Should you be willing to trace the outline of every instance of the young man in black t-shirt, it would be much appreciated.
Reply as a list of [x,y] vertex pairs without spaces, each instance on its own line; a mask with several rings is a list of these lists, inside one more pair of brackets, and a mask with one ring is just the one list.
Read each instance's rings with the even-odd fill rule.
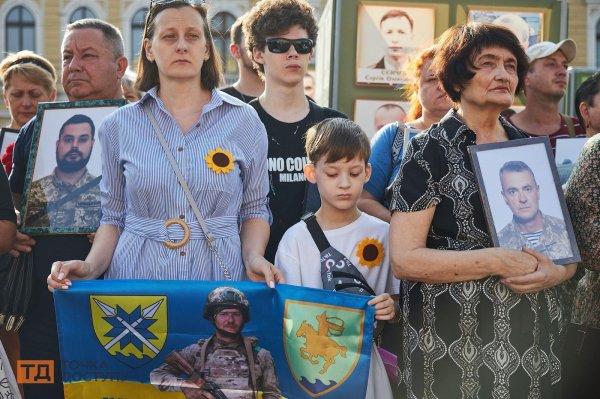
[[[326,118],[347,116],[334,110],[321,107],[308,100],[304,93],[303,79],[313,54],[313,49],[318,29],[312,8],[305,0],[262,0],[252,9],[244,21],[244,33],[248,49],[252,49],[254,66],[265,82],[265,91],[255,100],[249,103],[254,107],[265,126],[269,138],[268,161],[270,183],[269,202],[273,217],[269,242],[266,249],[265,258],[273,263],[279,241],[287,229],[299,221],[304,211],[312,208],[305,199],[312,190],[307,190],[307,183],[304,177],[303,168],[307,161],[304,149],[305,140],[304,135],[310,126]],[[319,208],[317,203],[313,210]]]

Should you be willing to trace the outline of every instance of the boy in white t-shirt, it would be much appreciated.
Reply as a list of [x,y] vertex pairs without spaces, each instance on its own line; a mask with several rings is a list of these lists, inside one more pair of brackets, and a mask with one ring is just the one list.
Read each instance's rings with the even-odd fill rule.
[[[353,263],[376,295],[368,304],[375,306],[375,319],[382,322],[394,320],[396,312],[395,304],[389,293],[394,290],[388,252],[388,224],[358,210],[357,205],[363,186],[370,177],[371,167],[368,161],[370,154],[370,145],[368,137],[355,122],[340,118],[325,119],[306,132],[306,152],[310,162],[303,168],[306,180],[317,184],[321,199],[321,208],[314,214],[330,245]],[[320,251],[305,223],[301,221],[287,230],[280,243],[275,258],[275,263],[284,275],[287,284],[316,288],[323,288]],[[373,344],[366,398],[385,399],[393,397],[388,377],[379,353]]]

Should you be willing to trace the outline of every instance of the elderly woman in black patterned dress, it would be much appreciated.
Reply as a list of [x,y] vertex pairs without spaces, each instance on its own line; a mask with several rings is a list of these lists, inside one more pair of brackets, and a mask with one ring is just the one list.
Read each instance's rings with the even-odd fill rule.
[[395,275],[403,280],[403,355],[400,362],[407,398],[551,398],[560,396],[559,330],[562,323],[559,298],[555,286],[571,277],[577,265],[558,266],[545,256],[530,249],[493,248],[486,224],[477,184],[467,153],[468,146],[526,138],[499,114],[512,104],[515,93],[521,89],[527,68],[527,58],[516,37],[504,28],[487,24],[468,24],[451,28],[442,35],[432,67],[455,106],[440,122],[410,142],[394,188],[390,234],[391,259]]

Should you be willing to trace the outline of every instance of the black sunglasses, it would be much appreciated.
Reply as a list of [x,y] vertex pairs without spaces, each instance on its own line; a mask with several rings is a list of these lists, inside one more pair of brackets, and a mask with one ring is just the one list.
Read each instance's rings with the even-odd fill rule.
[[293,40],[284,38],[269,38],[265,42],[270,52],[279,54],[288,52],[292,44],[298,54],[309,54],[314,46],[314,42],[310,39],[306,38],[298,39]]

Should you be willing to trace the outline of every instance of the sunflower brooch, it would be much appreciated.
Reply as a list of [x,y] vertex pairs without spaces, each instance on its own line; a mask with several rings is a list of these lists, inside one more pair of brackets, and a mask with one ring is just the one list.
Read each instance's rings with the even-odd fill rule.
[[380,265],[383,259],[384,255],[384,251],[382,243],[375,239],[370,238],[366,238],[359,243],[357,252],[356,254],[359,260],[359,264],[368,267],[372,267]]
[[208,155],[204,157],[205,160],[209,169],[212,169],[216,174],[223,173],[228,173],[234,169],[234,162],[235,160],[230,151],[222,149],[218,147],[214,150],[210,150]]

